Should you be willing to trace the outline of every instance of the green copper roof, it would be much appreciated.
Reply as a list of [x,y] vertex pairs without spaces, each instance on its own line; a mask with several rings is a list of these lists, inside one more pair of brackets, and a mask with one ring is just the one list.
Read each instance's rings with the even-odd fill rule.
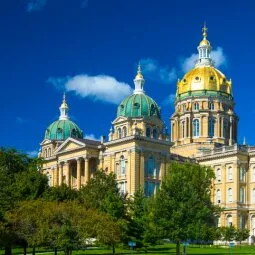
[[160,109],[157,104],[152,98],[148,96],[143,93],[135,93],[131,95],[124,99],[118,107],[117,114],[118,118],[119,116],[130,117],[145,117],[156,116],[160,119]]
[[83,133],[82,131],[75,123],[68,119],[64,119],[66,120],[58,120],[52,123],[47,129],[45,133],[45,139],[56,140],[65,140],[70,137],[79,138],[83,138]]

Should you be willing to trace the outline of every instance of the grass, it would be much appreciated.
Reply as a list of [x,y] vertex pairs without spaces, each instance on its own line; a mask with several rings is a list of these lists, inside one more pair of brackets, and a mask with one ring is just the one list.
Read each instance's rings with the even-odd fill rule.
[[[200,247],[193,245],[187,246],[187,255],[191,254],[192,255],[230,255],[234,254],[245,255],[255,255],[255,247],[251,246],[247,246],[237,247],[231,248],[231,250],[227,247],[219,247],[211,246],[213,247],[206,246]],[[163,255],[170,254],[175,255],[175,245],[171,244],[166,244],[164,245],[160,245],[152,247],[148,247],[147,249],[138,249],[134,251],[134,255],[136,254],[143,255]],[[108,254],[112,254],[112,250],[105,248],[95,248],[97,249],[78,250],[73,252],[73,255],[87,255]],[[35,250],[38,253],[43,253],[43,255],[54,255],[53,251],[47,249],[39,248]],[[126,249],[116,248],[116,254],[132,254],[132,250]],[[19,248],[12,249],[13,254],[23,254],[23,250]],[[64,255],[63,251],[59,251],[57,255]],[[0,255],[4,255],[4,251],[0,250]],[[28,254],[31,254],[32,249],[28,249]],[[183,250],[183,247],[181,247],[181,254]]]

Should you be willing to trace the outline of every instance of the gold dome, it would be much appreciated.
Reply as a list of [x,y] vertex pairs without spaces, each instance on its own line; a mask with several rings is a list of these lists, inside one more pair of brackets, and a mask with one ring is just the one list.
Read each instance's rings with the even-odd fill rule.
[[142,71],[141,70],[141,65],[139,61],[138,67],[137,74],[135,78],[136,79],[143,79]]
[[214,67],[212,66],[198,66],[193,69],[184,75],[183,79],[178,81],[177,86],[178,87],[177,94],[181,94],[192,91],[214,91],[221,92],[229,94],[232,94],[232,84],[231,80],[227,80],[224,74]]
[[210,42],[205,38],[200,42],[199,46],[210,46]]
[[143,79],[143,75],[140,73],[138,73],[135,78],[136,79]]

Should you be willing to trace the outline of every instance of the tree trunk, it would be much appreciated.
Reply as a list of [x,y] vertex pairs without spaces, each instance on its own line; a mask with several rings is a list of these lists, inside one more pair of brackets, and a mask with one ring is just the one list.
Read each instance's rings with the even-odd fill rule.
[[33,247],[32,254],[33,255],[35,255],[35,247]]
[[57,248],[55,246],[54,251],[54,255],[57,255]]
[[112,251],[114,255],[115,253],[115,245],[113,243],[112,247]]
[[5,248],[5,255],[11,255],[12,254],[12,250],[10,245],[6,245]]
[[176,255],[180,255],[180,241],[178,241],[180,240],[176,241]]
[[28,254],[27,253],[27,244],[25,243],[23,247],[24,255]]

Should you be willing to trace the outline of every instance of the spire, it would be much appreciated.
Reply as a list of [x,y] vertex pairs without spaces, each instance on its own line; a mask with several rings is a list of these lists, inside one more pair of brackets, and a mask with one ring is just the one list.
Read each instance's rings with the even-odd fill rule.
[[207,39],[208,33],[207,35],[208,27],[207,29],[205,22],[204,25],[202,29],[202,32],[203,38],[199,45],[197,49],[198,49],[199,56],[196,62],[196,67],[199,66],[212,66],[214,65],[214,61],[212,60],[210,55],[212,48],[210,45],[210,43]]
[[140,62],[139,62],[137,70],[137,74],[134,80],[135,88],[134,93],[138,94],[139,93],[144,93],[144,90],[143,89],[145,81],[142,74],[141,66]]
[[59,107],[60,113],[59,121],[60,120],[67,120],[68,118],[68,108],[69,110],[66,100],[66,96],[65,91],[63,95],[63,100],[61,106]]
[[248,145],[246,143],[246,137],[244,135],[243,144],[244,146]]

